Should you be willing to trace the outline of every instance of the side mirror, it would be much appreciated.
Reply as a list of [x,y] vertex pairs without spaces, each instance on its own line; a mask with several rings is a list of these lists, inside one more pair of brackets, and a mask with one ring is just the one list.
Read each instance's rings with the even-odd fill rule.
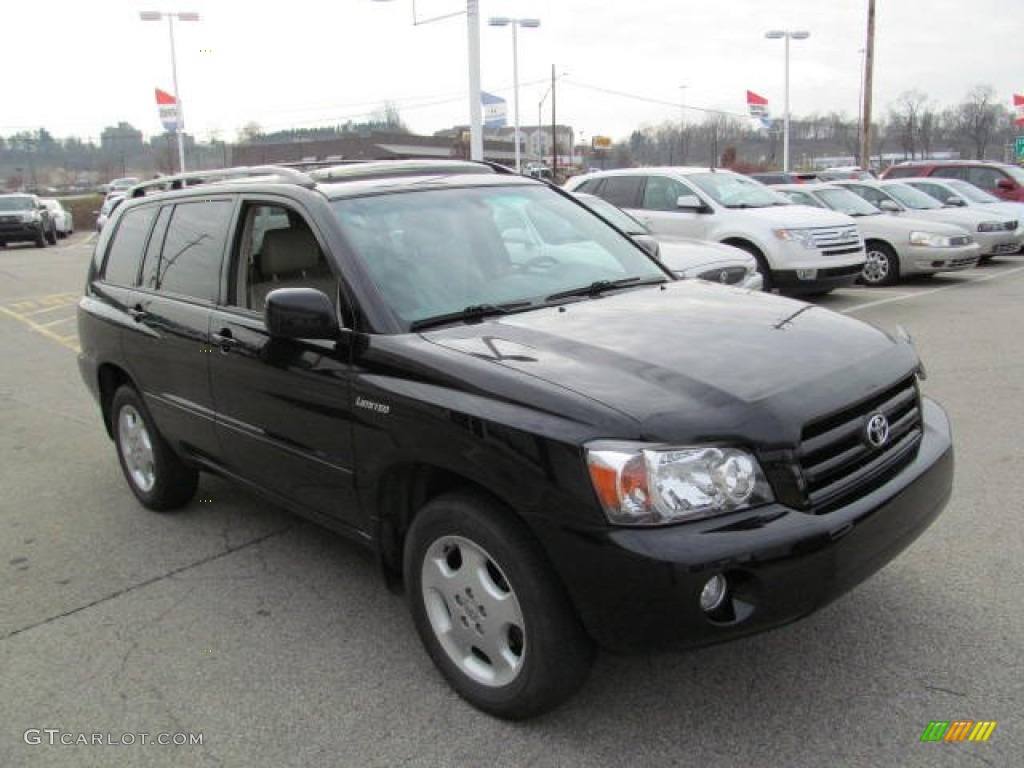
[[692,194],[688,195],[684,195],[677,198],[676,205],[678,208],[698,210],[703,210],[705,207],[704,203],[695,195]]
[[297,339],[333,339],[337,337],[339,327],[333,305],[327,296],[321,291],[310,288],[281,288],[268,293],[266,300],[264,314],[267,329],[272,338]]
[[651,256],[660,260],[660,248],[659,244],[655,238],[646,234],[635,234],[630,236],[639,246]]
[[897,213],[902,211],[902,208],[894,201],[886,199],[888,200],[882,200],[877,206],[882,210],[891,213]]
[[945,201],[948,206],[965,207],[967,203],[960,197],[955,195],[951,195]]

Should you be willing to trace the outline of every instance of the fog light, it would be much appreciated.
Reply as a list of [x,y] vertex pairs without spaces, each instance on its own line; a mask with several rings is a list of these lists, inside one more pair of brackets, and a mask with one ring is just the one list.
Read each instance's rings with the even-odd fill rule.
[[795,271],[799,280],[814,280],[817,276],[817,269],[799,269]]
[[720,608],[726,598],[728,590],[728,584],[726,578],[719,573],[707,581],[702,590],[700,597],[700,607],[706,613],[711,613]]

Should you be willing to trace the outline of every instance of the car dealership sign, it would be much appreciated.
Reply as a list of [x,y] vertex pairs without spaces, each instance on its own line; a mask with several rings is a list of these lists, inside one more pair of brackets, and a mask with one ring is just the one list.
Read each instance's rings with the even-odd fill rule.
[[179,106],[176,97],[158,88],[155,89],[156,97],[160,119],[166,132],[174,132],[178,129],[179,121]]

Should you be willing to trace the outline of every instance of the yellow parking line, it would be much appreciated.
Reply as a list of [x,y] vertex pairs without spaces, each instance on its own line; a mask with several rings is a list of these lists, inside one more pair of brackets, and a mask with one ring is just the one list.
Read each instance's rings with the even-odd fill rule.
[[70,315],[70,316],[44,323],[38,325],[42,328],[47,328],[63,323],[76,320],[78,315]]
[[28,312],[22,313],[21,317],[30,317],[60,309],[64,309],[77,303],[76,301],[68,302],[67,303],[57,304]]
[[77,337],[67,337],[56,334],[45,327],[11,311],[0,305],[0,313],[9,317],[25,325],[32,330],[49,339],[76,352],[81,352],[80,347],[77,341]]

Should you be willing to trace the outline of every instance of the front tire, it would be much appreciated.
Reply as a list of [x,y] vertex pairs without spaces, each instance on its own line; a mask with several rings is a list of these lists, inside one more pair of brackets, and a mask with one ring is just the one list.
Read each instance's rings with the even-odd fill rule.
[[862,281],[869,286],[882,286],[891,285],[897,282],[899,278],[899,265],[897,256],[893,249],[888,244],[872,241],[866,245],[866,261],[861,276]]
[[41,229],[39,229],[36,234],[35,240],[35,244],[37,248],[45,248],[47,244],[47,240],[46,233]]
[[471,704],[494,716],[515,720],[539,715],[568,699],[585,681],[593,659],[593,649],[563,588],[528,530],[509,510],[482,493],[457,491],[435,498],[418,513],[406,537],[404,563],[410,608],[419,636],[431,658],[452,687]]
[[183,506],[194,496],[198,483],[198,471],[184,464],[158,432],[138,392],[130,386],[124,385],[115,392],[111,409],[111,426],[119,461],[126,480],[133,493],[145,507],[158,512]]
[[761,288],[765,292],[774,292],[776,285],[772,271],[764,254],[755,246],[746,242],[727,242],[726,244],[736,247],[750,254],[755,260],[757,264],[757,270],[761,274],[763,283]]
[[46,236],[47,242],[51,245],[56,245],[58,240],[57,232],[55,226],[52,226]]

